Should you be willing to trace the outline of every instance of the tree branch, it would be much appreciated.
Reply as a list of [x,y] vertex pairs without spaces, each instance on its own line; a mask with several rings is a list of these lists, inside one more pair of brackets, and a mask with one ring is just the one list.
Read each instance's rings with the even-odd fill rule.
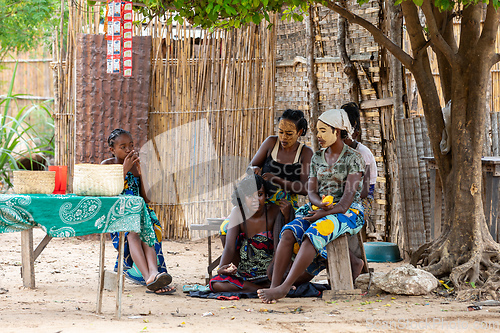
[[434,6],[432,5],[430,0],[424,0],[421,7],[426,19],[427,24],[432,44],[440,50],[450,63],[454,63],[453,62],[455,55],[452,49],[448,44],[443,37],[435,19],[434,14]]
[[[453,22],[452,24],[453,13],[446,11],[441,11],[435,7],[433,9],[433,14],[437,24],[440,28],[440,32],[446,42],[451,48],[453,53],[458,53],[458,47],[453,29]],[[437,58],[440,77],[440,83],[443,97],[445,102],[451,100],[452,82],[452,68],[450,63],[446,57],[438,47],[434,46],[433,49]]]
[[492,58],[492,65],[496,64],[496,63],[500,62],[500,53],[496,53]]
[[375,41],[384,47],[390,52],[406,67],[412,72],[413,66],[413,58],[408,54],[401,48],[395,44],[388,38],[384,34],[381,30],[363,18],[354,14],[342,7],[338,5],[332,0],[328,0],[323,4],[333,11],[346,18],[349,22],[360,25],[368,31],[374,37]]
[[413,54],[414,59],[418,59],[426,54],[427,48],[430,44],[430,42],[426,40],[422,30],[416,5],[411,1],[404,1],[401,3],[401,7],[406,23],[406,28],[408,32]]
[[[499,27],[500,14],[500,10],[496,10],[491,1],[487,7],[486,15],[485,19],[483,23],[483,27],[480,38],[479,37],[478,47],[482,49],[491,47],[492,44],[494,47],[498,29]],[[498,53],[493,53],[491,57],[491,61],[490,66],[492,66],[498,62]]]
[[[483,7],[480,3],[476,5],[471,5],[464,7],[462,11],[460,37],[460,45],[458,54],[465,59],[466,55],[473,51],[477,49],[478,45],[477,45],[480,35],[482,14],[483,12]],[[465,63],[462,65],[466,65]]]

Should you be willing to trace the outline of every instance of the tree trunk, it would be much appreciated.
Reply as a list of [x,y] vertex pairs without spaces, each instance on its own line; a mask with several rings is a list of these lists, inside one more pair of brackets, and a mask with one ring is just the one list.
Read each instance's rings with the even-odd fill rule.
[[[468,296],[472,293],[483,291],[490,293],[492,297],[497,298],[496,290],[500,287],[500,245],[494,241],[488,230],[483,209],[482,192],[482,168],[481,161],[485,128],[486,91],[488,87],[494,43],[480,43],[479,34],[482,10],[481,6],[470,6],[463,11],[462,24],[461,47],[466,47],[457,52],[451,67],[450,91],[452,103],[451,112],[452,146],[450,164],[451,170],[440,170],[445,201],[445,219],[443,232],[438,239],[421,247],[412,258],[412,263],[420,263],[429,271],[437,276],[449,275],[455,286],[461,287],[468,283],[472,283],[482,287],[477,290],[471,289],[463,291],[458,296]],[[474,47],[465,44],[476,39]],[[498,22],[492,27],[495,32],[498,28]],[[435,136],[430,139],[437,140]]]
[[[493,2],[470,4],[461,9],[460,43],[456,42],[446,25],[449,20],[448,15],[441,15],[430,0],[423,0],[419,9],[413,1],[403,1],[401,5],[412,50],[411,56],[391,41],[374,25],[331,1],[326,0],[326,6],[368,30],[377,42],[384,46],[411,71],[417,84],[423,107],[432,148],[442,182],[445,202],[445,220],[442,234],[435,240],[420,247],[412,256],[412,263],[421,265],[436,276],[449,275],[458,291],[468,282],[476,284],[482,288],[466,290],[463,294],[485,291],[495,298],[500,287],[500,245],[493,240],[487,229],[482,200],[482,175],[481,156],[485,127],[485,93],[491,68],[500,58],[495,49],[500,17],[500,10],[495,9]],[[439,144],[444,123],[438,91],[430,65],[428,47],[434,48],[443,77],[441,89],[442,94],[451,96],[451,125],[452,151],[445,155],[441,154]],[[424,13],[426,20],[424,30],[419,17],[419,10]],[[483,13],[487,13],[482,23]]]
[[[390,86],[393,92],[394,102],[393,112],[391,113],[389,108],[382,109],[382,115],[383,131],[384,147],[388,169],[388,176],[390,211],[390,218],[387,223],[386,236],[389,236],[389,240],[397,243],[404,248],[405,236],[404,238],[405,228],[403,221],[399,168],[397,160],[397,149],[395,140],[398,136],[394,120],[404,118],[403,85],[404,75],[404,71],[400,62],[393,56],[388,53],[389,63]],[[396,44],[401,47],[402,43],[402,19],[400,15],[401,11],[400,6],[395,6],[393,0],[389,0],[387,4],[387,15],[386,17],[389,22],[388,31],[389,38]],[[386,130],[390,128],[390,131]]]
[[309,92],[309,112],[310,126],[312,134],[311,144],[313,151],[319,150],[319,146],[317,138],[316,124],[319,116],[319,90],[317,86],[317,81],[315,61],[315,57],[314,53],[315,49],[314,45],[315,43],[313,14],[313,6],[309,6],[309,14],[306,19],[306,26],[307,46],[306,50],[307,56],[307,72]]

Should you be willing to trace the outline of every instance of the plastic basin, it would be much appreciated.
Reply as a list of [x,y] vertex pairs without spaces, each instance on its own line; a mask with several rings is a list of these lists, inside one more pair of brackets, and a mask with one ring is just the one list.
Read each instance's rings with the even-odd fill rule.
[[396,244],[388,242],[364,242],[364,248],[366,256],[368,262],[397,262],[402,260],[399,250],[398,246]]

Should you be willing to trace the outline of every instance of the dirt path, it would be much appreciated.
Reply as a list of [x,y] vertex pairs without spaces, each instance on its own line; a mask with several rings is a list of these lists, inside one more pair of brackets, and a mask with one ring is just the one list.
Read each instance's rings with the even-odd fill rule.
[[[119,321],[114,319],[115,292],[104,291],[103,315],[95,315],[98,267],[98,241],[73,238],[53,239],[35,263],[36,281],[37,288],[33,290],[23,288],[20,273],[20,233],[0,234],[0,332],[178,332],[324,332],[405,331],[452,332],[463,330],[469,332],[500,331],[500,307],[483,308],[479,311],[467,312],[467,304],[432,295],[428,296],[408,297],[387,294],[369,296],[354,300],[343,299],[332,302],[318,298],[286,299],[272,305],[266,305],[255,299],[232,301],[211,300],[188,297],[181,292],[183,284],[203,284],[206,264],[206,240],[183,242],[165,241],[163,245],[168,267],[178,291],[175,295],[161,296],[146,294],[144,287],[126,282],[122,306],[123,319]],[[106,267],[112,267],[116,254],[110,242],[106,244]],[[376,271],[387,271],[396,264],[372,264]],[[35,242],[40,241],[44,234],[41,230],[34,230]],[[217,238],[212,245],[217,255],[222,251]],[[317,279],[327,279],[324,274]]]

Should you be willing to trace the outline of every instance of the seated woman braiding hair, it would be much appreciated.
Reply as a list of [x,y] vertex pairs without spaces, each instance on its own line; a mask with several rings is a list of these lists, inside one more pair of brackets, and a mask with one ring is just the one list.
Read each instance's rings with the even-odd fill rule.
[[[305,135],[308,127],[303,111],[287,109],[283,113],[279,119],[278,128],[278,135],[269,136],[262,144],[253,158],[248,169],[255,173],[261,175],[265,180],[269,181],[278,187],[278,190],[267,200],[282,207],[289,202],[295,211],[298,207],[298,195],[307,195],[307,190],[306,186],[309,174],[309,167],[313,151],[307,146],[302,143],[298,142],[299,137]],[[222,241],[224,245],[228,220],[225,220],[221,227],[220,233]],[[293,213],[291,210],[290,214],[284,214],[287,222],[289,217],[293,218]]]
[[[282,228],[279,245],[276,251],[270,288],[257,290],[260,298],[266,303],[270,303],[281,298],[285,297],[294,284],[299,284],[310,280],[326,267],[325,260],[327,258],[326,245],[344,233],[356,234],[362,227],[364,222],[362,206],[360,196],[365,168],[365,164],[362,155],[344,143],[341,138],[341,131],[345,130],[350,137],[352,130],[347,113],[341,109],[333,109],[325,112],[319,117],[317,125],[317,136],[322,149],[314,153],[312,160],[308,188],[310,202],[297,210],[295,219]],[[327,196],[331,196],[329,201],[321,200]],[[292,263],[292,256],[295,251],[296,255]]]

